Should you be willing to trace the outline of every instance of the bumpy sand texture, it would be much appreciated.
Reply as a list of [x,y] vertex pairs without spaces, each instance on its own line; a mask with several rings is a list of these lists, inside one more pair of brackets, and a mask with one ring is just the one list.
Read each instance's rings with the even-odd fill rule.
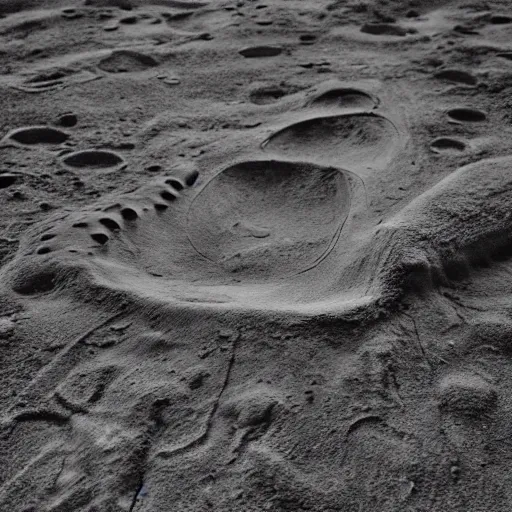
[[512,119],[510,97],[512,78],[512,19],[509,0],[483,2],[348,0],[291,1],[95,0],[0,0],[1,193],[0,346],[0,512],[314,511],[319,512],[510,512],[512,497],[512,302]]

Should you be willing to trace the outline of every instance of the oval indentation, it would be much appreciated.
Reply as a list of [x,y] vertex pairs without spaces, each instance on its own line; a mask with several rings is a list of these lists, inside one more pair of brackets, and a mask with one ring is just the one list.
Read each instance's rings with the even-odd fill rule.
[[329,253],[338,237],[349,211],[350,193],[345,176],[335,168],[321,167],[306,163],[293,163],[271,160],[239,163],[230,167],[213,178],[196,197],[189,212],[188,233],[192,244],[200,254],[230,272],[252,279],[264,278],[299,273],[313,267]]
[[151,56],[138,52],[130,50],[117,50],[112,52],[109,56],[101,60],[98,66],[101,70],[111,73],[134,72],[143,71],[158,65],[158,61]]
[[82,151],[74,152],[66,155],[63,159],[63,163],[71,167],[80,168],[105,168],[114,167],[124,162],[121,156],[111,151],[101,150],[84,150]]
[[480,110],[468,107],[462,107],[460,108],[455,108],[448,111],[447,112],[448,117],[452,120],[458,122],[481,122],[486,120],[487,118],[486,114]]
[[501,52],[497,54],[497,56],[508,60],[512,60],[512,52]]
[[408,34],[408,30],[398,25],[393,24],[389,23],[367,23],[362,26],[360,30],[361,32],[373,35],[377,35],[396,36],[403,37]]
[[332,107],[345,108],[372,108],[378,104],[378,101],[369,94],[363,91],[353,88],[338,87],[325,92],[315,97],[308,102],[308,106],[323,107],[334,108]]
[[277,101],[288,94],[287,91],[280,87],[276,86],[265,86],[267,87],[262,87],[250,92],[250,99],[252,103],[259,105],[264,105],[273,103]]
[[69,135],[61,130],[45,126],[34,126],[30,127],[25,127],[14,130],[7,137],[21,144],[28,145],[45,144],[56,145],[61,144],[69,139]]
[[109,240],[109,236],[105,233],[92,233],[90,236],[93,240],[101,245],[102,245],[106,244]]
[[280,46],[263,45],[259,46],[249,47],[244,49],[239,52],[243,57],[248,58],[253,58],[272,57],[277,56],[281,54],[283,50]]
[[0,189],[7,188],[11,186],[17,182],[19,178],[19,176],[15,174],[7,173],[2,173],[4,174],[0,174]]
[[299,38],[301,44],[312,44],[316,42],[318,38],[317,35],[313,34],[301,34]]
[[476,77],[470,73],[462,70],[456,69],[445,69],[435,74],[434,77],[438,79],[445,80],[466,85],[470,85],[472,86],[477,85],[478,81]]
[[263,143],[264,148],[290,157],[327,162],[344,166],[349,163],[351,167],[364,166],[379,157],[382,164],[384,157],[393,151],[398,133],[394,125],[387,118],[371,113],[353,113],[338,116],[318,117],[293,124],[277,132]]
[[120,213],[123,218],[124,219],[128,221],[133,221],[137,219],[138,217],[138,213],[133,208],[127,207],[123,207],[125,208],[122,208]]
[[199,171],[195,170],[190,172],[185,176],[185,183],[187,187],[192,187],[197,181],[199,177]]
[[165,191],[160,192],[160,197],[166,201],[171,202],[175,201],[177,198],[177,196],[167,190],[163,190]]
[[112,231],[117,231],[121,230],[121,226],[113,219],[108,217],[104,217],[99,219],[99,222],[108,229]]
[[133,10],[133,2],[130,0],[85,0],[84,4],[85,6],[106,8],[111,7],[116,7],[125,10]]
[[71,113],[67,113],[62,115],[61,115],[58,120],[59,124],[62,126],[69,128],[76,126],[78,122],[78,118],[75,114]]
[[507,15],[505,15],[498,14],[490,17],[489,21],[493,24],[507,24],[512,23],[512,17]]
[[50,269],[40,269],[30,268],[16,276],[12,285],[12,290],[21,295],[32,295],[49,292],[53,290],[57,283],[57,273]]
[[466,144],[462,141],[449,137],[439,137],[432,142],[430,147],[433,152],[440,153],[460,153],[466,149]]
[[165,180],[165,182],[166,184],[172,187],[177,191],[180,191],[184,189],[184,186],[178,179],[174,178],[169,178]]

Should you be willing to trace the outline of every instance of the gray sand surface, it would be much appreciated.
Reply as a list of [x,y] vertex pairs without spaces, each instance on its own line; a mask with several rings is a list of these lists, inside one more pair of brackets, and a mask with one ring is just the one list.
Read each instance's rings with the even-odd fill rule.
[[0,260],[0,512],[508,512],[512,511],[512,8],[511,1],[379,0],[0,0]]

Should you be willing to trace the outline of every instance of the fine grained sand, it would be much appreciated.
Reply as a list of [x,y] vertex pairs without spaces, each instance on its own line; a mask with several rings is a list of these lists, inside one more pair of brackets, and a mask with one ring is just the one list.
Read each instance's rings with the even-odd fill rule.
[[510,1],[340,0],[204,0],[0,0],[1,190],[0,365],[0,512],[322,511],[327,512],[510,512],[512,505],[512,123],[512,11]]

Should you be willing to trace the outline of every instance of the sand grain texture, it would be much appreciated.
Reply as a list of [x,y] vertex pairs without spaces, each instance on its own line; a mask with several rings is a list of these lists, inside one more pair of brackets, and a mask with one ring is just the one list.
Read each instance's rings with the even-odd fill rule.
[[320,512],[509,512],[512,499],[511,399],[512,373],[512,128],[510,110],[512,20],[509,1],[465,2],[442,0],[289,1],[87,0],[0,0],[0,94],[3,100],[0,139],[0,257],[0,512],[261,512],[305,511]]

